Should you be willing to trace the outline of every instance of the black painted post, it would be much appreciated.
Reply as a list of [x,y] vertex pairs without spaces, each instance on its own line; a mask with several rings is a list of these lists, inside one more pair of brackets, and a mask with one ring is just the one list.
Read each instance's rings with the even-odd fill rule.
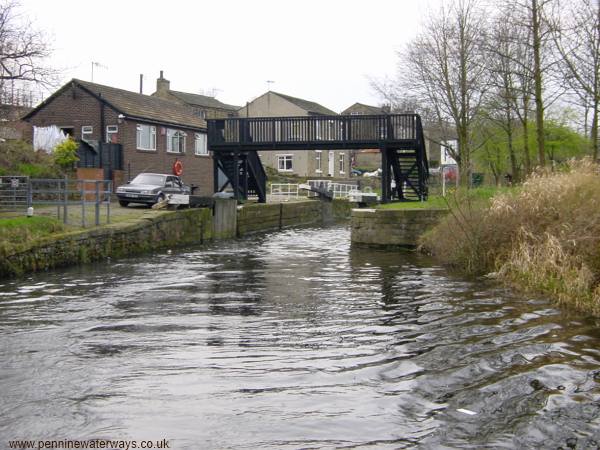
[[389,190],[390,186],[389,179],[389,164],[387,152],[387,148],[384,146],[380,146],[381,157],[382,167],[382,190],[381,203],[389,203]]
[[240,200],[239,195],[239,154],[237,151],[233,153],[233,178],[232,182],[234,193],[234,198],[238,201]]
[[248,161],[246,156],[243,160],[243,181],[242,179],[243,185],[243,195],[245,200],[247,200],[248,196]]
[[214,151],[213,154],[213,193],[217,193],[219,190],[218,169],[218,160],[217,155]]

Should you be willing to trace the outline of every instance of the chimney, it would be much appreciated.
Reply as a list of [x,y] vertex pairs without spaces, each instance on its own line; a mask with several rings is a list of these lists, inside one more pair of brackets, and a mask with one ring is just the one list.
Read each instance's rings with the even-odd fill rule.
[[156,84],[156,95],[159,97],[166,97],[168,96],[168,92],[170,89],[170,84],[169,80],[165,79],[163,76],[163,72],[161,69],[160,73],[160,77],[157,79]]

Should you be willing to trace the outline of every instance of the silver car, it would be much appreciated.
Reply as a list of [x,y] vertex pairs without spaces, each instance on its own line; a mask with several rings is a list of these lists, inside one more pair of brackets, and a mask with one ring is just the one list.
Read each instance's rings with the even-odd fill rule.
[[189,195],[191,192],[191,188],[183,183],[180,177],[172,175],[149,173],[141,173],[125,185],[119,186],[116,192],[120,205],[125,207],[132,203],[139,203],[151,205],[166,199],[168,194],[185,194]]

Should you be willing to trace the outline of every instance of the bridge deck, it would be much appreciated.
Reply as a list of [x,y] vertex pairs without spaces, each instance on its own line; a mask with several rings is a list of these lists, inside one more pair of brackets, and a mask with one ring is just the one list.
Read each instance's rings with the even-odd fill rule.
[[[208,120],[208,149],[213,152],[215,193],[232,186],[235,198],[246,198],[254,191],[262,202],[266,201],[266,185],[267,177],[257,152],[270,150],[287,151],[293,150],[380,149],[382,166],[382,202],[388,202],[394,197],[404,201],[411,196],[423,201],[427,196],[427,186],[428,166],[420,117],[415,114],[396,115],[326,116],[233,118]],[[221,173],[228,179],[225,183],[218,182]],[[392,177],[396,187],[392,187]]]
[[414,114],[402,114],[404,115],[338,116],[274,117],[240,118],[208,120],[208,135],[209,149],[214,152],[242,150],[298,150],[321,149],[358,149],[379,148],[384,145],[388,148],[405,148],[414,149],[419,144],[420,122],[419,116]]

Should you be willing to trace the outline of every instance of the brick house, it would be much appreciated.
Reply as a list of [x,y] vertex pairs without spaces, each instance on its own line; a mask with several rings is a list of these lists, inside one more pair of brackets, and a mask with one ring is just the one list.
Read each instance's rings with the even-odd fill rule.
[[156,90],[151,96],[173,101],[190,108],[193,114],[203,119],[210,119],[236,117],[240,107],[226,104],[221,102],[213,97],[198,94],[175,91],[170,89],[170,81],[164,78],[163,71],[160,71],[160,76],[156,81]]
[[33,109],[32,108],[24,105],[0,104],[0,140],[9,140],[22,139],[25,128],[25,124],[19,119],[24,115]]
[[[304,177],[327,177],[346,178],[350,176],[350,154],[348,150],[324,151],[317,149],[309,151],[288,151],[284,152],[274,151],[259,152],[262,163],[283,173],[295,174]],[[238,117],[279,117],[325,115],[338,115],[334,112],[318,103],[270,91],[251,101],[245,106],[238,110]]]
[[32,142],[35,127],[56,126],[74,138],[89,143],[107,142],[120,145],[122,154],[122,172],[115,170],[113,176],[115,184],[121,184],[124,178],[132,178],[142,172],[171,173],[174,162],[178,158],[183,164],[183,181],[199,186],[196,194],[211,195],[213,190],[213,163],[206,146],[206,122],[190,112],[189,108],[168,100],[80,80],[73,79],[22,118],[29,124],[25,138]]
[[390,110],[389,106],[380,106],[382,107],[368,105],[357,102],[340,113],[343,115],[380,115],[389,114]]

